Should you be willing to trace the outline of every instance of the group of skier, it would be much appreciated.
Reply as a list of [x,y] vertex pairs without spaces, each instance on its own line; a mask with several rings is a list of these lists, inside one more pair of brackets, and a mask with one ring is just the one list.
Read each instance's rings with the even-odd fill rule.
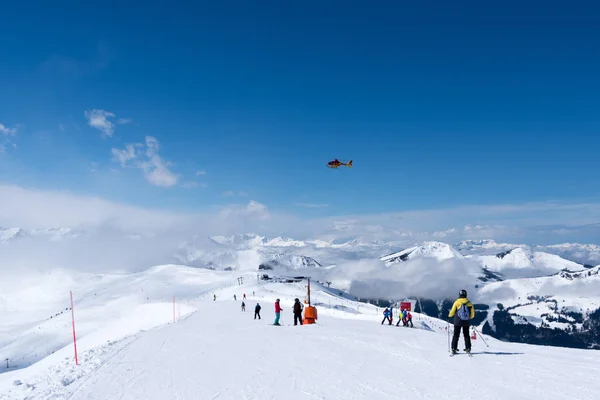
[[[471,350],[471,340],[469,332],[471,324],[471,320],[475,317],[475,312],[474,305],[468,300],[466,290],[463,289],[459,291],[459,296],[448,313],[448,324],[453,317],[452,323],[454,327],[452,341],[450,347],[452,355],[457,353],[458,342],[462,331],[465,343],[465,351],[470,354]],[[293,308],[294,322],[294,326],[301,325],[303,320],[302,315],[305,306],[295,297]],[[414,327],[411,313],[405,309],[401,311],[396,327],[402,322],[404,326]],[[273,325],[278,326],[282,326],[279,322],[283,310],[280,304],[280,299],[276,299],[275,304],[275,320]],[[390,326],[393,321],[393,308],[386,308],[383,312],[384,317],[381,323],[383,325],[387,320]],[[255,307],[254,319],[261,319],[260,312],[262,308],[258,302]],[[241,301],[242,312],[245,312],[245,301]],[[247,296],[243,293],[243,300]],[[213,299],[216,300],[216,294]],[[236,294],[233,299],[236,300]]]
[[[303,305],[298,298],[295,298],[293,308],[294,326],[301,325],[303,320],[302,313],[304,309]],[[278,326],[282,325],[279,323],[280,319],[282,310],[280,303],[280,299],[276,299],[275,306],[275,320],[273,325]]]
[[[295,298],[293,308],[294,322],[294,326],[301,325],[303,320],[302,313],[304,309],[303,305],[298,298]],[[276,299],[275,304],[275,320],[273,325],[281,326],[280,322],[281,313],[283,310],[280,304],[280,299]],[[257,303],[254,310],[255,312],[254,319],[261,319],[260,312],[262,308],[259,303]],[[246,311],[246,306],[245,301],[242,301],[241,306],[241,311],[244,312]],[[244,294],[242,299],[246,299],[246,295]],[[236,300],[238,296],[234,295],[234,300]]]
[[[464,289],[459,291],[459,297],[454,303],[448,314],[448,323],[454,326],[453,336],[450,348],[452,355],[457,353],[458,342],[462,331],[465,343],[465,351],[470,354],[471,350],[471,340],[469,332],[471,324],[471,320],[475,317],[475,310],[473,305],[467,297],[467,293]],[[412,320],[412,316],[410,312],[405,309],[400,312],[400,317],[395,326],[398,326],[402,320],[403,326],[409,326],[414,327]],[[389,325],[392,325],[393,317],[393,308],[386,308],[383,312],[384,317],[381,323],[383,325],[387,320]],[[453,321],[449,320],[453,317]]]
[[[400,322],[402,322],[404,327],[409,325],[412,327],[414,327],[412,320],[412,314],[405,309],[400,312],[401,319],[400,317],[395,326],[399,326]],[[383,312],[384,317],[381,323],[383,325],[385,321],[388,321],[391,326],[393,322],[393,308],[386,308]]]

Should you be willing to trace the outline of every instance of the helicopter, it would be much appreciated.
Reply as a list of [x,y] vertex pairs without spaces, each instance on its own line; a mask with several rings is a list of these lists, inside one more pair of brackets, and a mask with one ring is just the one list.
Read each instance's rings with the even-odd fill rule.
[[333,160],[329,162],[328,161],[327,167],[334,169],[336,169],[340,167],[341,166],[347,166],[348,168],[352,167],[353,160],[350,160],[350,161],[346,163],[339,161],[337,158]]

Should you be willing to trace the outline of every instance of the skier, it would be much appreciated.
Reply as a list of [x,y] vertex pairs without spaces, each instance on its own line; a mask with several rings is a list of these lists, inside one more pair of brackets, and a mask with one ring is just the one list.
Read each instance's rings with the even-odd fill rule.
[[261,319],[260,313],[261,307],[258,302],[255,307],[255,311],[254,318],[255,320],[258,316],[258,319]]
[[[390,316],[391,315],[390,310],[386,307],[383,313],[384,317],[381,323],[383,325],[386,320],[391,321]],[[390,323],[391,325],[391,322]]]
[[233,298],[234,296],[234,301],[237,299],[235,293],[234,295]]
[[407,326],[408,325],[407,320],[407,316],[408,312],[405,308],[405,310],[403,310],[402,314],[402,318],[403,326]]
[[298,322],[302,325],[302,316],[303,306],[300,302],[298,298],[296,298],[295,301],[293,309],[294,319],[294,326],[296,326]]
[[213,294],[213,301],[216,301],[216,294]]
[[470,354],[471,348],[471,342],[469,334],[469,329],[471,324],[470,320],[475,317],[475,312],[473,304],[468,299],[466,290],[463,289],[459,291],[459,298],[454,302],[453,306],[448,315],[448,318],[454,317],[454,330],[451,348],[452,354],[456,354],[457,350],[460,333],[462,328],[465,344],[465,351]]
[[413,323],[412,322],[412,316],[410,312],[408,312],[407,315],[407,326],[409,322],[410,324],[411,325],[409,326],[414,327]]
[[245,311],[245,303],[246,302],[242,301],[241,305],[241,309],[244,313]]
[[399,326],[400,322],[402,322],[404,327],[405,324],[406,326],[405,318],[404,314],[406,310],[402,310],[399,315],[399,319],[396,325],[397,326]]
[[280,299],[276,299],[275,306],[275,313],[276,317],[273,325],[280,326],[279,322],[280,318],[280,314],[282,311],[282,309],[280,305]]
[[244,292],[243,297],[244,301],[246,299],[246,295]]

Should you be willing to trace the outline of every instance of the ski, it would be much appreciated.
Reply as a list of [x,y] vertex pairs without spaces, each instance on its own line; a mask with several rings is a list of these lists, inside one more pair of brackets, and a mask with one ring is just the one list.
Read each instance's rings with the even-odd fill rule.
[[[464,351],[466,352],[463,352],[469,356],[469,357],[473,357],[472,353]],[[459,354],[458,352],[456,353],[450,353],[449,356],[452,357]]]

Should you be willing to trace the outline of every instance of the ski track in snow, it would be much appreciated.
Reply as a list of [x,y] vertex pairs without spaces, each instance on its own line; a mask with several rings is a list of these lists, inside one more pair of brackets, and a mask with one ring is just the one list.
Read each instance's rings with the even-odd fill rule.
[[[465,400],[551,398],[557,400],[598,398],[589,384],[599,372],[600,352],[505,343],[487,337],[490,349],[479,340],[472,341],[474,357],[448,357],[446,334],[385,325],[373,321],[320,317],[324,324],[293,327],[289,311],[282,314],[283,327],[271,327],[273,312],[263,307],[263,320],[253,320],[253,312],[240,313],[237,302],[206,301],[196,313],[178,323],[141,333],[131,338],[87,352],[78,368],[69,360],[50,370],[46,379],[56,381],[46,392],[35,395],[35,390],[26,389],[28,396],[1,397],[8,399],[126,400],[131,399],[216,399],[220,400],[261,399],[395,399],[399,398]],[[63,380],[82,378],[70,386]],[[64,374],[65,378],[57,380],[55,374]]]

